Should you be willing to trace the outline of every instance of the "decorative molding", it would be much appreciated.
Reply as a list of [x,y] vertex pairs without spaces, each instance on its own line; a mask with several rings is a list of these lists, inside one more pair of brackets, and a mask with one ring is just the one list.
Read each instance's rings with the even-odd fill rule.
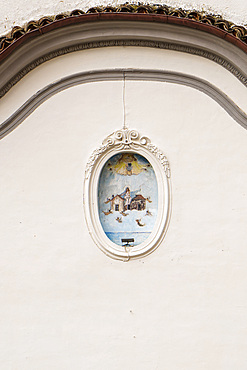
[[62,27],[64,23],[69,21],[70,24],[79,20],[84,21],[88,18],[89,21],[92,15],[102,16],[123,15],[145,15],[151,16],[153,21],[160,17],[167,21],[169,18],[182,25],[187,21],[187,26],[194,28],[202,26],[210,26],[215,29],[222,31],[234,38],[232,39],[240,40],[243,44],[247,45],[247,31],[246,27],[237,25],[222,18],[220,15],[208,14],[202,11],[189,10],[171,7],[164,5],[130,4],[126,3],[118,6],[101,6],[90,8],[85,12],[79,9],[76,9],[70,12],[51,16],[44,16],[37,21],[33,20],[29,21],[24,27],[16,26],[5,36],[0,37],[0,52],[4,52],[10,46],[21,39],[26,35],[38,31],[41,35],[45,27],[49,26],[52,28]]
[[[124,128],[114,132],[104,139],[101,146],[94,150],[90,157],[85,170],[83,200],[86,221],[89,232],[96,245],[107,255],[118,260],[127,261],[145,256],[154,251],[160,244],[164,237],[168,227],[171,210],[170,170],[168,161],[166,157],[151,141],[148,137],[141,135],[138,131]],[[158,212],[154,227],[148,238],[142,243],[130,248],[113,243],[106,235],[100,222],[98,204],[98,188],[99,180],[103,167],[112,156],[121,153],[130,153],[139,154],[147,159],[151,165],[155,173],[158,189]]]
[[216,87],[206,81],[193,76],[176,72],[155,70],[121,69],[116,69],[112,70],[105,70],[85,72],[69,76],[56,82],[51,84],[40,90],[26,101],[22,106],[0,125],[0,139],[7,135],[19,125],[37,108],[45,101],[57,93],[73,86],[76,86],[80,84],[91,83],[101,81],[117,81],[125,79],[125,80],[146,81],[156,81],[173,83],[191,87],[192,88],[204,93],[215,101],[238,123],[244,128],[247,129],[247,116],[229,97]]
[[98,48],[117,46],[133,46],[155,48],[182,52],[206,58],[218,64],[234,75],[244,86],[247,86],[247,76],[239,69],[228,60],[220,56],[213,52],[205,50],[201,48],[175,43],[159,41],[141,40],[134,39],[132,40],[125,40],[113,40],[95,41],[78,44],[53,51],[37,59],[26,66],[6,83],[0,90],[0,98],[2,97],[18,82],[28,73],[45,62],[60,56],[77,51]]
[[156,156],[159,160],[160,161],[163,168],[165,172],[167,177],[170,178],[170,170],[169,163],[166,157],[161,150],[156,147],[155,145],[150,142],[148,142],[147,145],[148,150]]
[[88,179],[91,173],[93,167],[98,158],[110,148],[114,147],[116,151],[119,151],[129,149],[137,150],[141,147],[145,147],[153,154],[157,157],[165,172],[167,177],[170,178],[170,172],[169,163],[165,155],[152,143],[148,137],[142,136],[136,131],[127,129],[123,129],[117,131],[110,135],[103,141],[101,146],[94,150],[88,161],[85,172],[85,178]]

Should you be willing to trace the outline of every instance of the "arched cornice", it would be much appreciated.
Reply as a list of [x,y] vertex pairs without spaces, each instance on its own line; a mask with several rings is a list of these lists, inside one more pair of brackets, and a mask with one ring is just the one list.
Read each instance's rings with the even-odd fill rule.
[[232,43],[247,52],[247,28],[237,25],[224,19],[219,15],[208,14],[194,10],[186,10],[179,8],[170,7],[165,5],[159,5],[129,4],[127,3],[116,7],[111,6],[103,7],[94,7],[85,12],[79,9],[74,10],[68,13],[64,13],[52,16],[45,16],[37,21],[29,21],[24,27],[16,26],[12,29],[10,33],[0,38],[0,60],[4,59],[13,49],[31,37],[35,37],[58,28],[77,23],[84,22],[111,20],[119,20],[148,21],[175,24],[211,33]]
[[92,8],[86,13],[76,10],[67,14],[62,14],[52,17],[44,17],[37,21],[31,21],[24,27],[15,27],[9,35],[0,38],[1,45],[0,60],[0,97],[4,96],[17,82],[29,72],[41,64],[55,57],[76,51],[98,47],[117,46],[125,45],[130,46],[152,47],[188,53],[206,58],[221,65],[236,77],[242,84],[247,85],[247,68],[246,64],[247,40],[247,32],[244,27],[235,25],[223,19],[219,16],[214,16],[194,11],[188,11],[170,8],[165,6],[131,5],[118,6],[120,7]]
[[176,72],[154,70],[122,69],[115,69],[113,70],[104,70],[79,73],[69,76],[51,84],[40,90],[27,101],[13,114],[4,122],[0,126],[0,139],[7,135],[19,125],[37,108],[48,99],[59,92],[77,85],[102,81],[118,81],[123,79],[133,81],[155,81],[173,83],[191,87],[202,92],[214,100],[237,122],[243,127],[247,129],[247,116],[229,97],[216,87],[204,80],[190,75]]

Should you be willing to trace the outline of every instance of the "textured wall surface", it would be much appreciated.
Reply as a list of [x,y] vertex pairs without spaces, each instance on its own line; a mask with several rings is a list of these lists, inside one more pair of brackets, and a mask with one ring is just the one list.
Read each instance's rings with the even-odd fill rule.
[[[54,1],[46,0],[42,1],[36,0],[6,0],[1,4],[0,11],[0,34],[3,34],[9,31],[12,27],[17,25],[22,26],[24,23],[34,19],[38,19],[45,15],[52,15],[78,8],[84,10],[97,5],[115,5],[124,3],[124,1],[101,0],[95,0],[91,1],[85,0],[80,1],[72,0]],[[201,10],[211,13],[216,13],[237,24],[247,24],[247,2],[244,0],[218,0],[217,2],[214,0],[207,0],[185,1],[178,0],[176,1],[168,0],[165,2],[159,1],[154,1],[155,4],[163,4],[165,3],[170,6]],[[144,3],[148,3],[145,0]]]
[[[123,81],[103,81],[73,87],[57,94],[42,104],[0,143],[0,208],[0,259],[1,281],[0,350],[1,368],[5,370],[82,370],[137,370],[173,370],[246,369],[246,334],[247,285],[246,264],[247,256],[246,239],[247,198],[246,183],[247,131],[235,122],[213,99],[193,88],[167,83],[144,81],[127,81],[123,100]],[[88,232],[83,212],[82,190],[85,166],[90,155],[106,136],[123,125],[123,104],[125,104],[126,123],[149,137],[167,156],[171,166],[172,196],[172,217],[165,240],[154,253],[145,258],[127,262],[116,261],[104,255],[93,242]],[[40,87],[60,78],[62,73],[76,73],[80,70],[103,68],[115,68],[119,66],[184,71],[209,80],[237,101],[243,96],[246,88],[230,73],[212,61],[192,55],[151,48],[117,47],[88,50],[63,56],[45,63],[24,77],[1,101],[1,112],[7,116]]]
[[[76,74],[105,69],[108,73],[117,68],[147,69],[190,76],[208,86],[214,85],[215,100],[194,85],[146,80],[110,81],[106,79],[70,87],[51,96],[28,115],[18,127],[0,141],[0,272],[0,367],[4,370],[210,370],[246,370],[247,305],[246,242],[247,198],[247,131],[234,120],[234,116],[216,102],[216,97],[231,99],[237,110],[247,112],[246,86],[229,70],[207,58],[179,51],[137,46],[113,46],[78,51],[49,60],[27,74],[0,100],[0,123],[8,118],[32,96],[36,96],[49,85]],[[84,216],[83,201],[83,184],[86,165],[91,154],[101,143],[105,137],[123,126],[124,118],[128,127],[135,129],[148,137],[168,158],[171,170],[172,198],[172,213],[169,227],[164,240],[155,252],[146,257],[127,262],[117,261],[104,255],[90,237]],[[107,5],[108,1],[15,1],[6,0],[0,7],[1,33],[8,31],[11,27],[42,16],[79,8],[85,9],[98,4]],[[245,1],[208,1],[167,1],[167,4],[216,12],[237,23],[246,23],[247,5]],[[233,52],[235,64],[244,72],[246,67],[243,53],[227,43],[227,48]],[[219,42],[219,53],[223,53],[224,41],[215,39],[214,46]],[[208,34],[202,33],[202,39],[209,40]]]

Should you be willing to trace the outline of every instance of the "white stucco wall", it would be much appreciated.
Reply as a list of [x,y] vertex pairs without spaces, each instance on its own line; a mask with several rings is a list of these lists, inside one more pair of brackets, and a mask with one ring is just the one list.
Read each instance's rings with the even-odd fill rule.
[[[124,3],[124,1],[118,0],[92,0],[84,0],[80,1],[72,0],[55,1],[45,0],[41,1],[37,0],[6,0],[1,4],[0,11],[0,34],[3,34],[9,31],[15,25],[21,26],[27,22],[34,19],[38,19],[45,15],[53,15],[62,12],[70,11],[74,9],[79,9],[86,10],[91,7],[98,5],[116,5]],[[218,0],[217,2],[214,0],[196,0],[192,1],[168,0],[165,3],[170,6],[179,7],[187,9],[193,9],[202,10],[209,13],[218,14],[235,23],[243,25],[247,23],[247,4],[245,0]],[[154,1],[155,4],[165,4],[161,1]],[[144,3],[148,3],[145,0]]]
[[[126,263],[110,259],[99,250],[90,237],[83,214],[82,187],[86,163],[91,153],[107,135],[123,126],[123,81],[103,81],[70,88],[57,94],[45,102],[0,143],[0,197],[1,211],[0,215],[1,321],[0,345],[1,367],[5,370],[36,370],[51,369],[64,370],[167,369],[171,370],[246,369],[246,316],[247,300],[245,292],[247,283],[246,262],[247,173],[245,159],[247,155],[247,133],[211,98],[192,88],[169,83],[126,81],[126,123],[149,137],[167,156],[170,163],[172,176],[172,217],[165,240],[155,252],[148,257]],[[191,73],[215,84],[245,110],[244,87],[233,75],[212,62],[203,58],[158,49],[118,47],[91,50],[70,54],[47,62],[28,74],[0,101],[4,119],[41,87],[68,74],[89,69],[127,67],[169,69]]]
[[[43,103],[12,132],[0,141],[0,272],[0,368],[6,370],[107,370],[111,369],[172,370],[246,370],[247,304],[246,290],[247,280],[246,268],[247,170],[247,131],[242,127],[212,99],[198,90],[176,84],[147,81],[126,81],[123,101],[123,81],[102,81],[72,87],[55,95]],[[90,237],[84,216],[82,196],[84,173],[89,156],[105,137],[123,125],[124,100],[127,125],[148,136],[166,155],[170,163],[172,191],[172,214],[167,234],[163,242],[153,254],[127,263],[110,259],[99,250]],[[215,86],[235,103],[243,112],[247,112],[246,87],[232,74],[221,66],[205,58],[168,50],[132,47],[113,47],[80,51],[59,57],[43,64],[28,74],[0,100],[0,123],[12,114],[33,95],[49,84],[76,73],[101,69],[134,68],[170,71],[191,75]],[[19,1],[5,0],[0,9],[0,34],[7,32],[15,25],[22,25],[29,20],[77,8],[84,9],[97,5],[119,4],[123,1]],[[167,0],[166,4],[217,13],[238,24],[247,24],[247,2],[242,0],[173,1]],[[244,59],[239,51],[239,62],[243,71]]]

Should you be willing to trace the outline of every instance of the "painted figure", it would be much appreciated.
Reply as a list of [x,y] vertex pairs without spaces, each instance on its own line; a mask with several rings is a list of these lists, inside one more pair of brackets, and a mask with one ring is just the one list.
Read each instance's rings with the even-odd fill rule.
[[113,168],[117,174],[124,175],[124,176],[128,175],[128,176],[141,174],[140,173],[145,170],[146,170],[146,166],[139,163],[137,159],[133,154],[129,153],[123,153]]

